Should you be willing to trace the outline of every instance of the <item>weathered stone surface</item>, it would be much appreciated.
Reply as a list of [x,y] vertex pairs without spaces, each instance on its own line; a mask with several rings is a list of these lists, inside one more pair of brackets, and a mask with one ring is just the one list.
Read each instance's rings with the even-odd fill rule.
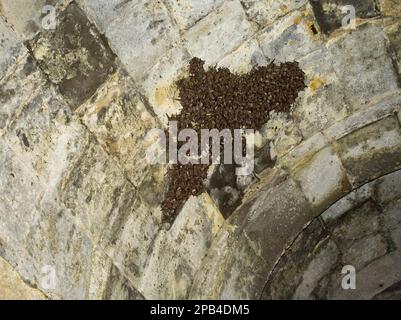
[[373,235],[380,231],[380,217],[379,210],[374,202],[369,201],[350,211],[338,221],[334,222],[334,225],[329,225],[332,230],[331,232],[336,242],[340,245],[341,249],[349,247],[353,241],[366,237],[369,235]]
[[[215,299],[221,297],[221,299],[257,299],[261,294],[265,279],[263,275],[266,271],[266,262],[255,252],[251,243],[242,232],[236,234],[234,225],[225,224],[221,231],[213,242],[213,246],[205,258],[204,267],[197,275],[191,290],[190,299]],[[233,245],[237,245],[238,249],[237,254],[233,255],[226,250]],[[207,267],[211,265],[215,267],[215,272],[211,272]],[[255,284],[259,288],[255,291]]]
[[[246,217],[241,228],[254,247],[255,252],[265,258],[269,267],[273,267],[282,252],[302,229],[303,227],[313,216],[311,208],[302,191],[294,181],[289,178],[276,186],[269,187],[267,185],[260,194],[239,208],[239,212]],[[265,230],[270,230],[270,232],[265,232]]]
[[106,286],[106,290],[103,295],[102,299],[111,300],[143,300],[143,297],[132,285],[120,272],[114,265],[111,268]]
[[270,143],[270,155],[273,160],[277,158],[281,158],[301,142],[303,138],[302,134],[294,120],[286,114],[282,113],[278,114],[274,112],[271,112],[269,121],[264,125],[260,131],[262,138],[262,145],[264,140]]
[[[228,298],[299,298],[326,299],[335,297],[380,298],[395,294],[399,280],[401,201],[399,172],[401,149],[401,105],[399,81],[399,26],[397,6],[392,0],[379,0],[384,19],[372,19],[378,12],[372,1],[354,1],[359,19],[356,31],[343,30],[324,35],[324,22],[330,27],[339,17],[337,8],[344,2],[324,0],[321,13],[304,0],[151,1],[57,0],[58,30],[40,32],[42,0],[32,0],[24,6],[21,1],[0,0],[0,167],[0,254],[30,287],[40,289],[50,299]],[[219,173],[234,182],[245,194],[242,205],[224,218],[208,194],[188,200],[173,225],[162,224],[160,204],[166,188],[166,166],[146,164],[145,152],[156,144],[143,138],[150,128],[165,128],[167,117],[181,109],[175,82],[186,75],[188,61],[193,55],[207,60],[207,65],[227,66],[232,72],[246,73],[255,65],[296,60],[306,76],[307,89],[301,94],[289,114],[271,114],[270,120],[257,135],[257,174],[251,179],[237,179],[224,170]],[[357,290],[349,293],[341,289],[342,266],[350,263],[357,267]],[[48,287],[49,270],[55,272],[55,286]],[[358,189],[350,193],[347,178]],[[29,52],[23,47],[22,39],[28,39]],[[210,192],[226,192],[215,185]],[[321,211],[335,201],[333,205],[321,215]]]
[[[392,50],[392,57],[394,61],[394,64],[398,72],[399,76],[401,76],[401,23],[395,23],[390,25],[385,29],[385,30],[390,43],[390,47]],[[401,4],[398,5],[401,7]],[[398,12],[401,12],[401,8],[400,11]]]
[[167,5],[170,7],[173,14],[179,25],[181,29],[188,29],[196,23],[201,19],[217,8],[223,4],[224,0],[181,0],[177,1],[173,0],[166,0]]
[[237,48],[256,31],[246,18],[245,13],[239,1],[235,0],[228,0],[222,6],[202,20],[185,33],[185,39],[188,50],[192,55],[200,58],[205,61],[206,67],[215,64],[219,61],[226,55]]
[[187,68],[190,57],[189,53],[184,49],[180,47],[176,47],[169,51],[164,57],[160,59],[159,63],[155,64],[148,72],[145,80],[140,83],[140,87],[147,97],[152,108],[161,123],[166,127],[168,123],[168,116],[179,113],[182,107],[179,101],[179,90],[176,85],[176,81],[187,75]]
[[337,261],[339,254],[339,252],[334,242],[332,241],[326,241],[321,244],[322,248],[317,248],[313,254],[313,258],[312,260],[304,271],[302,276],[302,280],[300,284],[296,290],[293,297],[295,299],[308,299],[312,298],[313,290],[317,287],[318,283],[323,277],[329,273]]
[[[401,199],[399,199],[393,202],[392,202],[386,206],[383,210],[383,216],[384,226],[390,229],[393,229],[398,227],[401,222]],[[396,187],[399,188],[399,186]]]
[[[303,281],[303,272],[307,267],[310,271],[310,273],[313,272],[313,268],[308,267],[313,264],[313,258],[321,252],[327,252],[329,251],[324,249],[328,242],[326,238],[327,235],[318,219],[314,219],[297,237],[291,246],[280,258],[272,273],[270,274],[261,299],[284,299],[293,298],[296,291],[301,282],[307,285],[307,282]],[[316,280],[309,277],[312,280]]]
[[385,17],[399,17],[401,14],[401,4],[399,0],[379,0],[381,14]]
[[397,171],[381,178],[377,182],[377,187],[376,195],[378,199],[381,203],[390,203],[401,198],[401,190],[399,187],[401,183],[401,171]]
[[[8,22],[12,25],[14,30],[24,39],[29,39],[39,32],[44,30],[42,24],[42,19],[46,17],[49,13],[44,6],[51,6],[55,7],[62,0],[32,0],[28,1],[22,0],[0,0],[0,11],[6,18]],[[56,12],[56,19],[57,17],[57,10]]]
[[322,44],[317,35],[313,34],[310,28],[311,20],[310,12],[306,11],[304,15],[299,12],[294,12],[283,18],[276,21],[273,26],[267,27],[258,38],[262,50],[269,62],[274,61],[278,63],[289,61],[295,61],[317,50],[322,48]]
[[345,89],[344,85],[336,75],[329,59],[329,55],[327,49],[315,51],[300,59],[299,60],[300,66],[305,73],[308,87],[304,92],[300,93],[299,101],[295,103],[293,111],[294,119],[298,122],[304,138],[308,138],[317,132],[339,122],[350,114],[349,110],[350,106],[345,96]]
[[321,30],[325,33],[328,34],[341,27],[342,25],[342,21],[350,12],[346,10],[341,10],[345,6],[352,6],[355,10],[356,18],[360,18],[364,19],[376,17],[380,15],[380,11],[375,0],[312,0],[311,4],[314,10],[315,15]]
[[80,114],[85,125],[96,137],[98,142],[102,145],[109,155],[113,156],[118,163],[122,166],[125,171],[126,175],[135,186],[139,186],[142,181],[149,171],[151,167],[146,157],[146,144],[145,137],[149,130],[159,127],[157,123],[147,109],[137,93],[131,80],[122,70],[115,74],[99,89],[94,97],[78,109],[76,113]]
[[182,299],[188,297],[192,282],[196,272],[200,267],[203,259],[210,245],[212,240],[223,224],[223,218],[208,195],[204,194],[198,197],[191,197],[186,203],[172,226],[170,230],[164,230],[160,232],[154,243],[152,252],[149,259],[138,287],[139,291],[148,299],[160,298],[167,299]]
[[352,184],[356,186],[373,179],[393,171],[401,166],[401,162],[400,158],[401,152],[401,133],[398,120],[394,117],[389,117],[357,131],[339,140],[338,147],[338,152]]
[[299,169],[299,170],[295,175],[296,180],[298,180],[304,193],[312,206],[321,210],[322,208],[326,207],[334,201],[351,191],[351,186],[347,179],[345,171],[338,157],[332,148],[328,147],[316,154],[305,167]]
[[92,18],[99,29],[103,33],[107,30],[108,26],[116,19],[120,16],[123,15],[129,1],[123,0],[78,0],[81,6],[88,14]]
[[[31,175],[32,169],[29,163],[25,164],[20,158],[19,159],[6,141],[0,140],[1,149],[0,150],[0,192],[1,196],[0,213],[2,217],[1,232],[1,237],[5,239],[12,239],[16,240],[24,238],[29,231],[30,227],[37,217],[36,205],[43,194],[44,189],[36,177]],[[25,219],[19,220],[17,214],[9,216],[8,212],[16,212]]]
[[1,105],[0,110],[0,136],[5,132],[5,128],[10,124],[18,113],[30,100],[46,83],[46,79],[31,57],[26,54],[21,60],[19,64],[15,65],[10,71],[12,73],[0,80],[0,101]]
[[[329,45],[330,59],[333,67],[340,81],[345,84],[346,93],[346,97],[354,110],[360,109],[370,102],[374,96],[398,89],[397,76],[392,61],[387,52],[386,41],[386,36],[382,27],[374,24],[368,24],[345,36],[338,38]],[[369,46],[364,45],[369,42]],[[363,78],[359,76],[363,74]]]
[[4,76],[8,67],[14,63],[17,59],[17,57],[21,52],[24,53],[22,42],[13,31],[10,27],[5,21],[1,15],[0,17],[0,80]]
[[262,0],[258,1],[246,0],[240,0],[247,14],[248,18],[252,21],[256,22],[260,26],[264,26],[273,22],[278,18],[287,14],[291,11],[300,8],[308,2],[305,0]]
[[119,269],[123,271],[127,278],[138,287],[141,280],[146,274],[146,267],[155,244],[155,240],[161,229],[161,214],[160,209],[153,209],[135,195],[131,194],[125,200],[124,204],[108,218],[108,224],[102,234],[101,241],[101,246]]
[[[340,285],[333,287],[329,292],[328,299],[370,299],[374,296],[390,286],[401,278],[401,273],[399,266],[401,263],[401,258],[399,252],[393,252],[373,262],[359,272],[357,274],[356,290],[343,290]],[[339,274],[337,283],[341,284],[341,274]]]
[[400,91],[396,90],[388,93],[382,96],[375,97],[374,101],[361,110],[356,112],[351,115],[342,121],[336,123],[323,131],[324,136],[330,141],[336,141],[358,130],[359,129],[374,123],[385,118],[392,116],[401,110],[401,98]]
[[348,265],[352,265],[358,270],[372,261],[386,254],[388,249],[386,241],[382,235],[378,234],[376,235],[367,237],[359,240],[355,242],[344,252],[342,257],[344,264]]
[[7,262],[0,257],[0,300],[42,300],[47,298],[42,292],[27,285]]
[[330,222],[340,217],[352,209],[356,207],[365,202],[374,195],[375,190],[372,184],[366,184],[360,188],[353,191],[344,197],[339,200],[328,209],[322,213],[321,218],[326,222]]
[[241,74],[249,72],[253,67],[260,66],[264,66],[268,64],[259,46],[257,41],[254,39],[250,39],[252,40],[247,41],[236,50],[232,53],[223,58],[217,65],[219,67],[227,67],[233,73],[239,73]]
[[44,90],[39,90],[36,95],[32,96],[19,112],[18,116],[10,125],[7,133],[4,137],[13,148],[17,154],[21,162],[33,170],[33,173],[46,185],[48,190],[55,188],[65,171],[77,157],[85,144],[86,133],[83,127],[79,123],[72,121],[72,116],[69,107],[58,93],[52,87]]
[[115,56],[106,43],[78,6],[73,3],[64,11],[59,15],[59,25],[57,32],[49,31],[42,32],[39,36],[30,42],[29,44],[34,56],[42,70],[47,74],[49,78],[59,89],[74,110],[87,99],[94,94],[99,85],[101,85],[115,68],[114,63]]
[[103,149],[92,141],[90,141],[71,171],[64,175],[62,180],[59,185],[59,197],[64,206],[72,211],[81,226],[90,233],[95,242],[99,239],[109,222],[110,216],[117,215],[122,211],[129,210],[129,200],[135,196],[135,189],[124,176],[122,171]]
[[395,243],[397,250],[401,250],[401,226],[395,229],[391,232],[393,242]]
[[325,147],[328,143],[325,137],[321,133],[317,133],[310,138],[293,149],[288,153],[283,156],[283,157],[278,159],[279,164],[283,167],[292,172],[296,171],[300,167],[311,159],[314,155]]
[[142,80],[147,74],[150,69],[164,56],[165,52],[172,48],[178,43],[179,39],[178,28],[173,24],[166,8],[161,1],[142,0],[142,1],[134,1],[126,6],[123,14],[113,21],[106,30],[105,34],[109,41],[110,45],[116,53],[134,80]]

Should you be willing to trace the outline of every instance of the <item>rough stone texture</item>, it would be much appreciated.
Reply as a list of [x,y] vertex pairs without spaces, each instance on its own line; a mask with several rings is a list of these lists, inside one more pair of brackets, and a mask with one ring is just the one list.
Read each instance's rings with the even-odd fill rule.
[[145,268],[144,273],[138,287],[147,299],[163,298],[166,299],[183,299],[188,297],[193,278],[196,272],[200,267],[203,259],[212,240],[223,224],[223,217],[207,194],[203,194],[198,197],[191,197],[186,203],[179,216],[174,222],[170,230],[160,232],[153,245],[153,251]]
[[[32,0],[28,1],[22,0],[0,0],[0,11],[11,25],[12,25],[14,30],[24,39],[29,39],[39,32],[44,30],[42,26],[42,20],[49,12],[45,10],[45,6],[53,6],[55,9],[57,4],[64,2],[68,2],[68,0]],[[57,10],[56,15],[57,17]]]
[[378,8],[376,0],[311,0],[311,4],[313,8],[319,25],[322,32],[328,34],[334,31],[342,26],[342,21],[345,16],[350,12],[346,11],[343,11],[342,8],[349,5],[355,9],[356,18],[363,19],[371,18],[376,17],[380,15],[380,9]]
[[51,81],[58,86],[59,90],[63,94],[73,110],[95,93],[96,89],[106,80],[108,76],[114,69],[114,55],[97,31],[77,5],[73,3],[59,16],[60,21],[57,32],[51,31],[42,32],[39,36],[29,43],[29,47],[42,70],[46,73]]
[[78,0],[82,8],[87,12],[89,17],[94,20],[95,23],[101,32],[104,33],[107,29],[110,24],[122,14],[126,10],[128,1],[124,0]]
[[389,117],[357,131],[339,140],[338,148],[340,156],[346,169],[352,183],[358,185],[378,177],[394,170],[401,166],[401,162],[400,158],[401,152],[401,132],[398,120],[394,117]]
[[396,17],[401,15],[401,3],[397,0],[379,0],[380,5],[380,9],[381,13],[384,17]]
[[113,75],[97,92],[95,96],[86,103],[81,106],[77,113],[81,115],[84,124],[95,136],[98,142],[102,145],[109,155],[112,155],[123,167],[129,180],[136,186],[139,186],[149,170],[153,168],[148,163],[146,157],[146,145],[145,136],[147,131],[158,127],[158,124],[148,111],[145,105],[137,93],[132,81],[124,72],[120,71]]
[[269,24],[278,18],[287,14],[291,11],[300,8],[308,2],[305,0],[262,0],[258,1],[248,0],[241,0],[241,2],[249,19],[256,23],[260,26],[264,26]]
[[5,22],[4,18],[0,16],[0,79],[3,78],[6,72],[7,68],[11,65],[16,61],[18,56],[23,49],[22,42],[13,31],[9,25]]
[[281,62],[297,60],[321,48],[322,44],[319,40],[318,36],[313,33],[310,28],[311,20],[312,18],[309,11],[303,12],[294,12],[279,20],[272,26],[267,27],[258,38],[262,50],[270,62],[271,61]]
[[[329,49],[333,68],[340,81],[346,85],[346,97],[354,109],[358,109],[369,103],[374,96],[398,89],[398,79],[391,59],[388,54],[386,44],[386,36],[382,27],[378,25],[365,25],[346,36],[342,37],[330,44]],[[358,77],[363,73],[364,77]],[[371,44],[368,46],[364,45],[367,43]],[[352,79],[359,79],[357,82]],[[346,55],[343,54],[346,50]]]
[[[41,30],[40,11],[44,1],[0,0],[0,255],[25,283],[17,297],[30,297],[33,287],[53,299],[254,298],[278,299],[283,298],[329,299],[396,297],[401,276],[399,271],[401,246],[400,232],[400,181],[401,123],[399,11],[399,0],[378,0],[379,6],[373,6],[373,0],[348,1],[356,6],[358,18],[356,30],[338,29],[340,1],[324,0],[322,11],[317,10],[316,1],[279,0],[153,1],[98,0],[56,1],[58,25],[55,32]],[[166,188],[165,165],[147,165],[144,155],[153,142],[143,139],[150,128],[166,128],[168,117],[181,109],[175,81],[187,75],[187,63],[194,56],[202,58],[210,65],[224,66],[237,73],[245,73],[255,66],[296,60],[306,76],[306,87],[288,114],[274,114],[257,135],[256,175],[238,182],[245,194],[241,206],[226,220],[209,194],[188,200],[173,225],[162,224],[160,206]],[[341,267],[349,262],[357,268],[357,290],[344,292],[341,288]],[[46,267],[54,268],[57,283],[50,288],[45,285]]]
[[171,8],[172,13],[181,29],[188,29],[201,19],[220,6],[224,3],[224,0],[177,0],[179,1],[171,0],[166,0],[166,4]]
[[[227,54],[239,47],[244,41],[254,33],[254,27],[247,21],[246,16],[239,1],[235,0],[228,0],[222,6],[202,20],[185,33],[185,40],[188,50],[192,55],[200,58],[205,61],[206,66],[213,65],[223,58]],[[237,30],[234,32],[231,30]]]
[[123,13],[108,26],[105,32],[111,46],[117,54],[128,71],[135,80],[141,80],[148,72],[164,55],[167,50],[175,46],[178,41],[178,30],[169,16],[166,8],[161,1],[142,0],[140,1],[134,1],[124,8]]
[[45,84],[47,81],[31,57],[25,55],[18,64],[11,69],[9,75],[0,80],[0,100],[2,107],[0,110],[0,135],[4,132],[6,127],[13,121],[15,115],[19,112],[21,108],[31,100]]
[[25,283],[23,281],[20,277],[6,261],[0,258],[0,300],[41,300],[46,299],[45,295],[37,289],[32,288]]

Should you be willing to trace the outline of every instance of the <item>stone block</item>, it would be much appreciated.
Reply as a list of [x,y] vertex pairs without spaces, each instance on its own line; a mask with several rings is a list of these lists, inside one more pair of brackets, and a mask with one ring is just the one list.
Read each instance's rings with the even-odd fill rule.
[[204,17],[223,4],[224,0],[182,0],[178,1],[172,0],[166,0],[167,5],[171,8],[172,13],[181,29],[188,29]]
[[45,78],[41,71],[37,66],[35,62],[29,55],[25,55],[18,64],[17,64],[11,69],[11,73],[0,80],[0,101],[1,105],[0,112],[0,135],[4,134],[8,125],[14,120],[16,115],[30,100],[34,96],[41,90],[46,82]]
[[4,259],[0,258],[0,300],[43,300],[47,298],[41,291],[31,287],[23,281],[19,275]]
[[[28,1],[22,0],[0,0],[0,10],[7,20],[13,27],[20,37],[24,39],[30,39],[38,33],[44,30],[42,24],[42,19],[46,17],[49,13],[44,6],[52,6],[56,9],[56,5],[62,1],[60,0],[32,0]],[[56,18],[59,11],[56,10]]]
[[401,109],[401,98],[400,91],[390,92],[382,96],[377,97],[368,105],[363,109],[353,113],[348,117],[342,121],[335,123],[330,127],[323,130],[324,136],[330,141],[336,141],[364,127],[395,114]]
[[263,66],[267,65],[267,61],[262,52],[256,40],[252,39],[243,44],[236,50],[232,53],[223,58],[217,65],[219,67],[225,67],[229,69],[233,73],[243,74],[249,72],[254,67],[259,66]]
[[124,170],[127,178],[137,187],[152,168],[146,157],[147,147],[145,139],[146,134],[151,130],[159,126],[147,109],[142,101],[129,77],[123,71],[119,71],[108,80],[87,103],[83,104],[77,111],[86,127],[95,135],[97,140],[107,152],[110,155],[119,163]]
[[179,101],[179,89],[177,88],[176,81],[187,75],[187,67],[189,64],[190,56],[186,50],[180,47],[176,47],[168,52],[163,58],[149,70],[144,80],[139,85],[142,90],[145,94],[154,112],[162,124],[167,128],[168,120],[168,116],[174,115],[179,113],[182,107]]
[[[392,57],[399,76],[401,77],[401,23],[398,22],[387,26],[385,30],[388,38],[390,47],[392,51]],[[401,14],[401,8],[399,12],[400,16]],[[398,5],[401,6],[401,4]]]
[[383,210],[383,217],[384,227],[386,228],[393,229],[398,227],[401,223],[401,199],[398,199],[384,207]]
[[296,9],[298,9],[308,2],[305,0],[262,0],[258,1],[248,0],[241,0],[241,2],[247,15],[249,19],[257,24],[262,27],[272,23],[278,18],[283,16]]
[[123,15],[128,5],[129,1],[123,0],[78,0],[82,8],[87,12],[89,17],[94,21],[100,31],[104,33],[112,22],[116,19]]
[[376,195],[381,204],[392,202],[397,200],[401,198],[401,171],[397,171],[381,178],[377,181],[376,190],[377,188]]
[[321,30],[326,34],[330,34],[337,29],[342,27],[342,22],[343,18],[349,14],[349,11],[343,11],[342,8],[349,5],[354,7],[355,9],[356,18],[364,19],[376,17],[380,16],[380,11],[375,0],[312,0],[311,2],[316,18]]
[[110,217],[114,215],[126,214],[126,210],[130,210],[131,199],[135,197],[135,188],[125,177],[121,169],[111,157],[97,144],[90,140],[78,160],[73,164],[71,169],[62,176],[62,179],[58,185],[57,193],[59,201],[67,208],[72,211],[78,224],[91,235],[92,240],[97,243],[104,231],[107,229]]
[[392,239],[395,244],[398,251],[400,251],[401,249],[401,226],[399,226],[399,227],[393,230],[392,231],[391,233]]
[[146,299],[162,298],[163,299],[183,299],[187,298],[195,275],[201,264],[203,258],[207,252],[212,240],[219,230],[223,223],[223,217],[207,194],[196,197],[191,197],[186,203],[170,229],[161,231],[154,242],[153,249],[138,288]]
[[302,279],[294,294],[293,299],[310,299],[313,297],[313,293],[314,289],[318,286],[320,280],[330,272],[337,262],[339,256],[339,252],[334,242],[332,241],[327,241],[320,245],[321,247],[313,251],[313,256],[307,267],[305,269],[302,275]]
[[343,256],[342,258],[345,265],[353,265],[358,271],[372,261],[386,254],[388,250],[386,240],[381,234],[375,234],[377,235],[368,236],[359,240],[355,242],[343,252]]
[[370,198],[373,197],[375,191],[374,184],[370,183],[364,185],[358,189],[351,192],[347,195],[339,200],[324,212],[323,212],[321,216],[324,222],[330,223],[334,220],[339,218],[345,214],[352,209],[360,205],[365,202]]
[[326,224],[331,231],[333,238],[341,249],[349,248],[356,240],[362,239],[368,236],[377,234],[381,230],[380,213],[377,207],[372,201],[368,201],[363,204],[347,212],[344,216],[337,220],[332,221]]
[[[387,288],[397,282],[398,282],[401,276],[401,272],[399,266],[401,263],[401,258],[399,252],[393,252],[371,263],[366,267],[357,273],[356,290],[343,290],[340,285],[336,286],[329,290],[328,297],[330,299],[336,299],[347,300],[358,299],[367,300],[371,299],[376,295],[383,291],[383,289]],[[341,283],[341,274],[339,274],[337,283]]]
[[388,117],[358,130],[353,133],[346,136],[338,141],[338,152],[352,184],[355,187],[393,171],[401,167],[401,132],[398,120],[394,117]]
[[189,30],[184,35],[188,51],[194,56],[198,57],[205,61],[206,67],[215,64],[220,61],[223,57],[239,47],[242,43],[254,34],[255,30],[246,18],[245,13],[239,1],[235,0],[230,0],[225,2],[222,6],[203,19]]
[[314,155],[325,147],[328,143],[324,136],[320,133],[316,133],[316,134],[293,149],[282,157],[277,160],[280,166],[291,172],[296,171],[298,167],[302,167],[303,164],[308,162]]
[[0,15],[0,80],[5,76],[7,69],[17,61],[17,57],[27,52],[21,41],[17,35],[5,21]]
[[104,83],[110,74],[114,71],[115,67],[114,60],[115,56],[99,33],[94,25],[90,23],[82,10],[75,3],[71,3],[59,16],[59,24],[57,32],[49,31],[43,32],[33,40],[29,42],[29,46],[40,67],[48,76],[51,82],[55,84],[61,93],[69,103],[72,110],[74,110],[81,104],[93,95],[99,86]]
[[334,202],[351,191],[351,186],[348,180],[344,169],[338,157],[331,147],[327,147],[315,155],[310,162],[301,167],[295,174],[295,178],[300,184],[302,189],[312,206],[318,210],[325,209]]
[[315,51],[323,48],[323,44],[310,28],[312,18],[308,12],[303,13],[295,12],[276,21],[273,25],[268,27],[257,37],[262,50],[269,62],[274,61],[278,63],[289,61],[296,61]]
[[168,11],[161,1],[143,0],[141,1],[133,1],[125,7],[123,15],[113,21],[106,30],[105,34],[109,41],[110,45],[116,53],[123,64],[135,81],[140,82],[146,76],[149,71],[165,54],[170,49],[176,46],[179,40],[179,35],[178,28],[174,25],[169,16]]
[[[386,41],[386,34],[381,26],[373,24],[368,24],[349,34],[343,36],[330,43],[329,48],[331,63],[341,83],[345,84],[345,95],[352,108],[352,112],[366,107],[372,100],[376,96],[399,89],[397,75],[391,57],[389,56]],[[366,47],[366,43],[371,44]]]
[[295,238],[303,228],[305,224],[313,218],[313,212],[309,203],[298,184],[288,177],[286,180],[275,186],[267,186],[260,191],[258,196],[249,201],[238,209],[240,213],[245,214],[247,218],[243,222],[241,228],[254,247],[255,252],[266,260],[268,265],[272,267],[276,263],[282,252]]
[[401,4],[399,0],[379,0],[380,10],[383,17],[400,17],[401,15]]
[[105,230],[102,234],[100,242],[101,246],[114,263],[126,276],[137,288],[146,271],[147,264],[154,246],[156,237],[159,233],[162,226],[161,221],[161,212],[148,206],[139,198],[133,194],[126,198],[124,203],[116,210],[110,216]]

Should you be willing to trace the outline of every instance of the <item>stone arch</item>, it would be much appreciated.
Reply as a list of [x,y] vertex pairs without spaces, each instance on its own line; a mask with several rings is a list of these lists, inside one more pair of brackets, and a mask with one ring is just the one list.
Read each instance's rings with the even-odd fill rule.
[[400,96],[398,92],[388,96],[328,128],[317,133],[278,159],[276,166],[261,177],[261,181],[252,188],[245,197],[244,202],[225,223],[215,238],[192,285],[190,298],[239,299],[257,299],[265,296],[267,281],[284,254],[306,227],[335,203],[367,183],[378,179],[401,168],[401,133],[399,117],[400,113]]

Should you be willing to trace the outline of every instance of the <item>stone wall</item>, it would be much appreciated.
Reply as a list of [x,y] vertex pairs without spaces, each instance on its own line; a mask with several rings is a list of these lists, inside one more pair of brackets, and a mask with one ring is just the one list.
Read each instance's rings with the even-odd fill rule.
[[[401,280],[399,272],[394,267],[400,260],[400,216],[399,195],[401,160],[401,75],[400,0],[348,0],[357,10],[356,30],[344,30],[337,25],[341,18],[338,1],[324,0],[321,7],[313,0],[250,1],[246,0],[163,0],[158,1],[90,0],[30,0],[0,0],[0,257],[7,262],[7,268],[1,268],[0,275],[17,274],[24,282],[20,293],[8,293],[8,285],[0,281],[0,297],[44,297],[53,299],[252,298],[372,298],[389,294],[386,290]],[[149,128],[166,128],[168,116],[180,110],[175,81],[185,75],[188,61],[196,55],[209,65],[227,66],[232,72],[248,72],[254,65],[297,60],[306,74],[308,87],[300,96],[289,115],[274,114],[261,132],[261,140],[273,162],[259,168],[252,181],[245,182],[246,192],[241,205],[226,221],[209,193],[190,198],[172,225],[162,222],[160,204],[167,186],[166,167],[149,165],[145,158],[148,145],[144,138]],[[336,289],[338,270],[343,263],[354,263],[362,277],[372,280],[348,295]],[[57,26],[55,30],[44,30],[42,8],[46,3],[56,7]],[[45,285],[49,269],[55,276],[51,286]]]

